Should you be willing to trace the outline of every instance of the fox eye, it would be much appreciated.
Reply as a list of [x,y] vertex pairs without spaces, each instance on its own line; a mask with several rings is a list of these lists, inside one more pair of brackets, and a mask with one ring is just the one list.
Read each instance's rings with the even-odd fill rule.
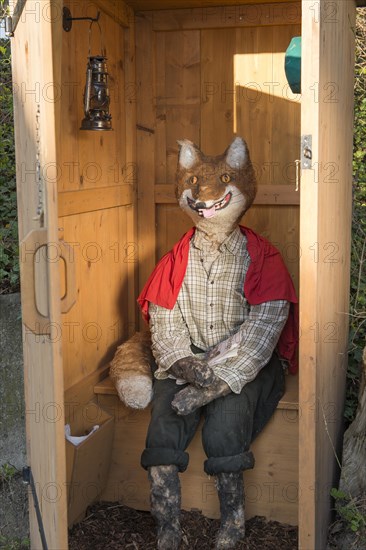
[[189,183],[192,185],[195,185],[196,184],[198,180],[197,176],[191,176],[189,179]]
[[230,182],[231,180],[231,176],[228,174],[226,173],[222,175],[221,176],[220,178],[222,182],[226,184]]

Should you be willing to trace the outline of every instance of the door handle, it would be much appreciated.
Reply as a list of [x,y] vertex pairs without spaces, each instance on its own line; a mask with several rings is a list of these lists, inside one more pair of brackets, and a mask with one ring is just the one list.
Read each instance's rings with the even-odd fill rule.
[[[51,321],[49,315],[40,312],[37,306],[35,266],[37,252],[43,247],[47,247],[48,245],[46,229],[31,230],[27,235],[20,243],[21,279],[22,317],[24,324],[35,334],[41,335],[50,334],[51,330]],[[70,246],[65,242],[60,240],[57,244],[58,257],[52,259],[52,261],[62,260],[65,264],[65,294],[60,300],[60,307],[61,313],[65,313],[69,311],[76,301],[77,297],[76,278],[75,261],[71,261],[74,257],[74,253]]]

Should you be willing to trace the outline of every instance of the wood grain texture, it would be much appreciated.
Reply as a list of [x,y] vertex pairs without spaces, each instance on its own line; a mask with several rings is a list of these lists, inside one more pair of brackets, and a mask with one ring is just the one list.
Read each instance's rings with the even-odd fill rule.
[[[52,2],[48,18],[21,18],[12,42],[13,80],[16,92],[14,96],[16,156],[17,160],[17,183],[19,226],[20,241],[32,230],[44,229],[48,243],[58,243],[57,206],[57,164],[59,159],[56,141],[58,118],[58,109],[55,101],[49,99],[60,86],[61,28],[58,15],[62,10],[61,1]],[[49,548],[67,549],[67,531],[65,477],[66,473],[63,419],[63,387],[61,343],[56,335],[60,324],[60,292],[59,261],[45,261],[43,272],[35,271],[35,284],[37,288],[27,290],[39,294],[40,303],[46,304],[50,322],[49,335],[40,336],[23,326],[23,341],[27,462],[31,467],[45,530],[45,535]],[[44,217],[36,217],[38,201],[38,184],[34,173],[37,150],[37,137],[40,137],[39,150],[43,191]],[[32,495],[29,491],[30,537],[32,549],[42,547]],[[36,115],[39,106],[39,134],[36,133],[37,122]],[[21,263],[21,273],[25,265]]]
[[292,37],[300,34],[300,27],[296,25],[269,28],[253,27],[244,32],[240,29],[230,30],[220,29],[201,32],[202,79],[201,83],[202,97],[201,125],[202,129],[202,147],[209,154],[217,154],[222,151],[235,133],[243,136],[248,144],[259,185],[275,185],[282,182],[295,188],[295,160],[299,157],[300,109],[299,96],[295,96],[289,89],[283,67],[285,51]]
[[209,155],[221,154],[232,140],[234,129],[234,123],[236,103],[234,95],[235,91],[234,70],[234,58],[236,51],[236,30],[217,29],[215,30],[206,30],[201,32],[201,79],[202,101],[200,126],[201,124],[201,147],[204,152]]
[[92,4],[93,3],[112,19],[122,26],[128,28],[133,22],[133,13],[130,7],[122,0],[93,0]]
[[156,109],[156,183],[166,183],[174,180],[177,163],[178,140],[184,137],[195,142],[199,141],[199,127],[196,122],[200,117],[200,31],[183,32],[169,33],[155,33],[156,39],[156,91],[155,95]]
[[[78,297],[75,307],[62,317],[61,333],[63,345],[65,389],[73,387],[111,358],[118,343],[136,330],[136,308],[135,304],[138,258],[136,204],[137,197],[136,154],[136,99],[134,30],[132,9],[123,3],[108,0],[97,5],[101,10],[102,43],[108,59],[109,82],[113,131],[107,132],[79,131],[83,112],[82,96],[85,79],[86,56],[88,52],[88,33],[63,33],[63,56],[62,73],[64,82],[70,84],[61,98],[62,112],[69,114],[61,119],[59,138],[60,165],[59,192],[59,226],[63,237],[71,246],[71,260],[76,269]],[[92,54],[100,53],[99,31],[92,33]],[[129,22],[133,28],[126,27]]]
[[150,17],[136,17],[136,56],[137,102],[137,154],[138,176],[138,242],[137,240],[139,259],[139,288],[142,288],[155,265],[155,250],[156,250],[154,189],[155,177],[155,156],[156,152],[155,141],[156,121],[154,105],[155,76],[156,72],[155,63],[155,37],[152,30]]
[[[58,144],[60,156],[58,168],[58,191],[83,190],[131,183],[132,167],[127,165],[125,148],[126,124],[126,98],[135,97],[135,85],[125,81],[125,63],[124,40],[126,29],[102,11],[100,19],[103,40],[101,42],[98,29],[94,25],[91,37],[91,55],[101,54],[101,48],[107,57],[107,66],[109,75],[110,109],[113,130],[102,132],[80,130],[81,121],[84,117],[83,98],[86,76],[86,68],[88,52],[88,32],[76,32],[76,22],[71,32],[62,34],[62,84],[59,91],[59,100],[62,114],[58,135]],[[75,5],[74,16],[81,16]],[[66,5],[73,9],[72,3],[65,2]]]
[[71,310],[62,316],[61,331],[63,348],[65,389],[67,389],[81,380],[111,358],[118,343],[128,336],[128,288],[129,264],[136,264],[136,248],[128,242],[126,207],[106,209],[60,218],[60,223],[64,230],[64,238],[72,250],[69,262],[75,265],[78,300]]
[[241,222],[243,225],[247,225],[266,238],[277,247],[280,252],[294,283],[296,291],[299,292],[299,262],[302,252],[299,241],[299,207],[280,205],[275,206],[265,205],[258,205],[251,208],[245,215]]
[[73,416],[73,410],[77,407],[84,405],[91,401],[96,399],[94,388],[98,386],[102,381],[107,379],[110,366],[107,362],[106,364],[85,377],[77,383],[65,390],[64,396],[65,414],[65,423],[69,423]]
[[[135,10],[143,11],[148,10],[174,9],[191,8],[203,8],[208,7],[210,8],[220,6],[238,6],[243,4],[243,0],[126,0],[126,3]],[[245,0],[245,4],[256,4],[260,5],[263,4],[262,0]],[[266,0],[265,4],[275,3],[279,3],[279,0]],[[281,3],[293,3],[293,0],[281,0]]]
[[[127,336],[130,337],[135,333],[138,327],[138,314],[136,300],[138,293],[138,277],[139,261],[138,238],[137,205],[137,172],[136,127],[137,120],[136,107],[136,63],[135,40],[135,26],[132,22],[130,26],[125,32],[124,40],[125,62],[125,80],[128,84],[125,96],[125,123],[126,131],[124,140],[126,151],[126,166],[129,173],[132,187],[132,204],[126,208],[126,238],[129,249],[127,255],[131,261],[127,261],[127,279],[128,289],[127,312]],[[133,22],[133,13],[130,7],[128,11],[130,21]],[[133,249],[133,255],[131,255]]]
[[89,189],[77,191],[64,191],[59,194],[59,216],[62,217],[94,211],[101,210],[122,206],[132,205],[133,201],[133,188],[131,184],[124,184],[126,185],[113,186],[102,188]]
[[291,3],[269,3],[257,5],[253,5],[247,4],[239,6],[220,6],[207,8],[203,7],[195,9],[165,10],[157,11],[153,12],[153,27],[155,31],[184,30],[203,29],[236,28],[249,28],[255,26],[262,26],[267,28],[273,25],[282,25],[297,24],[301,22],[301,7],[300,3],[295,1]]
[[302,413],[300,424],[300,486],[301,490],[299,507],[300,535],[300,548],[321,548],[325,546],[331,507],[329,491],[332,486],[336,486],[337,470],[334,452],[339,452],[343,421],[342,416],[347,358],[349,279],[352,185],[352,127],[354,40],[353,34],[355,11],[354,2],[338,2],[332,14],[327,12],[325,1],[321,0],[313,11],[307,2],[303,1],[303,42],[307,44],[308,55],[303,57],[302,68],[303,99],[302,104],[302,134],[312,134],[313,144],[312,169],[302,170],[301,241],[302,256],[300,262],[301,324],[302,334],[300,342],[300,405]]

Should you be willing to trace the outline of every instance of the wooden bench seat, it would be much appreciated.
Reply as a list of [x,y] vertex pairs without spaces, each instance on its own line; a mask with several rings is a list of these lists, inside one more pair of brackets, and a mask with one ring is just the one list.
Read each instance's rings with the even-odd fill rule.
[[[290,375],[286,377],[286,391],[283,397],[280,401],[278,405],[278,409],[298,409],[298,376],[292,376]],[[108,375],[107,377],[97,383],[94,387],[94,393],[98,395],[117,395],[117,391]]]
[[[299,414],[298,397],[298,377],[290,375],[286,377],[286,391],[269,423],[253,443],[252,448],[256,460],[255,469],[245,472],[247,518],[257,514],[269,519],[297,525],[298,521],[298,418]],[[93,386],[99,405],[115,416],[115,430],[111,464],[107,486],[101,497],[104,500],[121,502],[136,509],[149,510],[149,486],[146,473],[140,466],[140,456],[145,444],[145,438],[150,415],[150,408],[140,411],[129,409],[122,404],[109,377],[106,377]],[[196,434],[188,449],[190,460],[187,471],[181,475],[182,489],[182,507],[187,510],[194,509],[200,510],[207,516],[213,518],[219,517],[219,506],[213,479],[203,473],[203,463],[206,457],[202,448],[200,428]]]

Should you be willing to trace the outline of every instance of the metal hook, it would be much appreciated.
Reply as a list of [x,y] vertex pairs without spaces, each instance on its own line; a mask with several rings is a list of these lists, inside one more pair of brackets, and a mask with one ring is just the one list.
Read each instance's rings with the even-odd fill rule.
[[92,22],[98,22],[100,17],[100,13],[98,10],[96,18],[88,17],[72,17],[70,9],[67,7],[63,7],[63,29],[67,32],[71,31],[72,25],[72,21],[79,20],[87,20]]

